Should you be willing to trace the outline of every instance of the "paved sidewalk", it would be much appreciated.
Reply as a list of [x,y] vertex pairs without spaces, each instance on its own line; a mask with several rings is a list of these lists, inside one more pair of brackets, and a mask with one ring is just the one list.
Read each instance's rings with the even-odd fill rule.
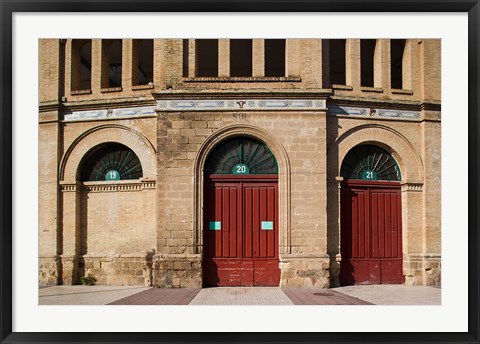
[[315,289],[293,288],[284,289],[276,287],[242,287],[191,289],[164,289],[129,286],[59,286],[39,289],[39,305],[191,305],[366,305],[370,304],[383,305],[441,305],[441,289],[432,287],[395,285],[363,285],[361,286],[349,286],[330,289]]
[[103,305],[128,296],[147,290],[149,288],[134,286],[57,286],[39,289],[39,305]]
[[225,287],[223,288],[210,288],[202,289],[192,301],[189,305],[293,305],[293,302],[283,293],[282,289],[275,287],[256,287],[252,288],[244,287]]
[[436,287],[422,286],[388,285],[356,285],[354,286],[347,286],[330,289],[348,295],[370,302],[377,305],[441,305],[441,289]]
[[362,300],[358,298],[346,295],[331,289],[323,289],[293,288],[283,289],[283,291],[292,301],[296,305],[371,305],[372,303]]
[[202,289],[190,289],[186,288],[178,289],[151,288],[151,289],[120,299],[108,304],[113,305],[188,305],[192,300]]

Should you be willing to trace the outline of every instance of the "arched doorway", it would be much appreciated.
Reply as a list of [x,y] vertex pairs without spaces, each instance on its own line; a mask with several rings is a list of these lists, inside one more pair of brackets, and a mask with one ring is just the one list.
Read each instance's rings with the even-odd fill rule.
[[280,281],[278,246],[279,239],[278,222],[278,166],[274,155],[264,143],[249,137],[233,137],[218,144],[209,155],[205,163],[204,204],[204,231],[203,286],[278,286]]
[[341,194],[341,254],[342,258],[339,278],[341,285],[362,284],[398,284],[403,283],[402,261],[402,231],[401,190],[400,186],[401,174],[399,167],[392,155],[382,148],[374,145],[362,144],[351,149],[344,158],[341,168],[341,175],[344,179],[342,183]]

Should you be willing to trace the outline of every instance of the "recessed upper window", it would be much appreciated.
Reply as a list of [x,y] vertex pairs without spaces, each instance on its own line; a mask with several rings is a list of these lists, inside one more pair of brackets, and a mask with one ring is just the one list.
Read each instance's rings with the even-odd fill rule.
[[153,81],[153,39],[133,39],[133,55],[132,78],[132,85],[145,85]]
[[71,49],[72,49],[71,56],[71,91],[87,90],[91,90],[91,71],[92,41],[88,39],[73,39]]
[[117,143],[106,143],[97,146],[87,153],[81,172],[81,181],[106,181],[125,180],[138,179],[143,176],[142,167],[139,159],[133,151],[124,145]]
[[329,39],[329,66],[330,84],[346,85],[346,48],[345,50],[346,43],[346,39]]
[[391,88],[396,89],[400,89],[404,88],[403,85],[403,73],[404,65],[403,67],[404,53],[406,41],[405,39],[393,39],[389,42],[391,42]]
[[285,50],[286,43],[285,39],[265,39],[265,77],[285,77],[285,61],[286,63]]
[[102,77],[101,88],[114,88],[122,86],[122,40],[118,39],[112,40],[108,39],[106,40],[102,40]]
[[196,66],[196,76],[201,77],[218,77],[218,39],[197,39],[195,44]]
[[230,76],[235,77],[252,77],[252,39],[230,39]]
[[374,62],[376,43],[376,39],[362,39],[361,42],[361,86],[374,87]]

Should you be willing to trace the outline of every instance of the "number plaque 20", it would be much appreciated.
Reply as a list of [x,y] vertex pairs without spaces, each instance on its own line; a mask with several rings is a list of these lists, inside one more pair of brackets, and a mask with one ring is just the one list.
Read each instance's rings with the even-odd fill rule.
[[247,165],[243,164],[236,164],[233,168],[233,174],[249,174],[249,169]]

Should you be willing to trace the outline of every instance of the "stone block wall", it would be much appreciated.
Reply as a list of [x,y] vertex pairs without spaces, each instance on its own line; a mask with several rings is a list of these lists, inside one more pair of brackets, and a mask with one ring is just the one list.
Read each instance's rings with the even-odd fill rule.
[[[346,43],[346,85],[332,87],[328,82],[328,39],[286,39],[285,77],[264,77],[264,39],[255,39],[253,43],[253,78],[233,78],[229,76],[229,51],[220,56],[221,78],[198,78],[195,74],[195,40],[155,39],[153,43],[154,84],[137,87],[132,85],[133,41],[125,38],[122,43],[123,84],[121,89],[101,90],[101,39],[92,39],[92,91],[83,94],[72,92],[72,40],[40,40],[39,191],[39,283],[43,286],[76,281],[86,270],[96,274],[102,284],[150,284],[160,287],[198,287],[201,283],[202,239],[202,173],[196,164],[206,143],[232,128],[238,135],[256,130],[264,136],[258,138],[275,144],[285,152],[283,167],[279,172],[280,224],[280,251],[282,286],[324,287],[335,284],[340,261],[339,252],[338,170],[340,155],[332,158],[330,148],[343,142],[363,142],[378,141],[386,147],[399,148],[393,153],[405,173],[402,187],[404,271],[406,285],[440,284],[441,215],[440,211],[441,163],[440,154],[441,40],[409,39],[406,44],[404,59],[404,84],[401,90],[392,90],[388,73],[390,65],[390,40],[378,39],[378,53],[375,57],[376,85],[372,88],[361,87],[359,39],[348,39]],[[134,143],[149,167],[149,182],[156,182],[155,189],[131,192],[86,192],[77,177],[75,164],[79,165],[86,149],[102,142],[128,142]],[[360,108],[418,112],[419,118],[392,118],[373,112],[364,117],[308,111],[165,111],[157,108],[157,112],[143,116],[138,114],[121,118],[111,116],[114,111],[143,107],[155,107],[157,99],[233,99],[274,98],[291,99],[309,91],[310,96],[325,99],[329,108],[340,105]],[[74,112],[105,111],[105,116],[63,120]],[[116,203],[117,214],[109,214],[108,204]],[[222,39],[221,49],[229,48],[228,39]],[[89,135],[99,127],[111,127],[95,134]],[[354,138],[348,134],[362,128]],[[83,149],[70,150],[77,145]]]
[[130,286],[143,286],[147,287],[152,286],[152,254],[143,253],[145,254],[133,254],[103,255],[102,256],[88,255],[83,256],[80,263],[80,275],[86,275],[90,274],[97,279],[96,284],[103,285]]
[[[176,266],[177,268],[154,272],[154,285],[167,285],[174,280],[181,280],[188,285],[201,285],[201,276],[188,260],[194,255],[199,262],[202,252],[202,221],[197,221],[204,215],[197,212],[194,200],[201,203],[201,197],[196,199],[197,186],[194,181],[203,185],[203,181],[196,179],[195,162],[203,142],[215,136],[217,131],[228,131],[229,126],[236,129],[236,135],[241,135],[243,125],[248,136],[250,126],[270,133],[271,138],[287,151],[290,171],[280,170],[279,198],[291,206],[291,213],[280,215],[280,258],[283,263],[283,255],[294,254],[298,257],[317,257],[318,263],[315,267],[312,258],[308,269],[298,258],[287,258],[286,264],[282,264],[282,274],[287,273],[286,285],[300,285],[308,282],[312,286],[325,286],[328,280],[328,258],[325,265],[326,237],[325,227],[327,215],[322,211],[326,206],[326,185],[324,177],[326,172],[325,121],[325,112],[292,112],[278,113],[250,112],[242,114],[227,112],[210,113],[190,112],[178,113],[170,112],[159,112],[158,137],[158,165],[157,203],[159,208],[158,219],[158,262],[158,268]],[[287,183],[288,178],[289,188],[282,187],[282,183]]]

